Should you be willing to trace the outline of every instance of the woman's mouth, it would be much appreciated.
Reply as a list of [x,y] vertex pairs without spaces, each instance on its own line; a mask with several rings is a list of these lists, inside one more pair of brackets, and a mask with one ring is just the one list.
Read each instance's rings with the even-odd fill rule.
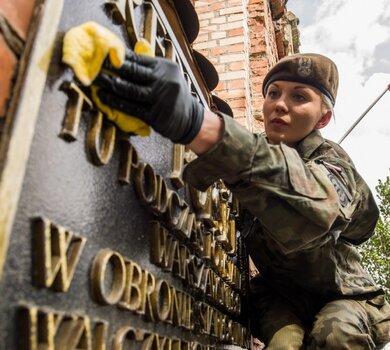
[[282,119],[280,118],[276,118],[272,120],[271,123],[271,124],[282,125],[287,125],[289,124]]

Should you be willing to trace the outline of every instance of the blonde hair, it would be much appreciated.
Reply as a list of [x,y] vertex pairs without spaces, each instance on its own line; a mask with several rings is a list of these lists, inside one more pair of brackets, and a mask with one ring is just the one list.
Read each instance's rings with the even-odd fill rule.
[[325,113],[330,110],[332,113],[333,116],[334,114],[334,107],[329,97],[322,93],[320,93],[321,100],[322,104],[322,112]]

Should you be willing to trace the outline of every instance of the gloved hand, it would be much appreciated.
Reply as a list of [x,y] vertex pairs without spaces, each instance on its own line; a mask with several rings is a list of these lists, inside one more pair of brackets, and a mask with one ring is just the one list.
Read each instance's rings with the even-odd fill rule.
[[[123,63],[125,59],[125,43],[115,34],[99,24],[94,22],[86,22],[67,31],[64,37],[63,44],[63,62],[70,66],[81,83],[86,86],[90,86],[102,68],[103,62],[107,58],[114,67],[119,68]],[[98,87],[91,85],[91,96],[95,106],[107,116],[107,118],[117,125],[123,131],[136,134],[142,136],[149,136],[151,127],[143,121],[139,119],[112,108],[101,102],[97,94]],[[148,42],[144,39],[140,39],[135,45],[134,50],[136,53],[150,56],[155,56]]]
[[121,68],[117,69],[106,62],[103,70],[93,83],[100,87],[98,95],[102,102],[127,114],[136,116],[151,126],[156,131],[176,143],[189,144],[199,132],[204,116],[204,108],[191,93],[177,64],[172,61],[159,57],[153,58],[129,52]]

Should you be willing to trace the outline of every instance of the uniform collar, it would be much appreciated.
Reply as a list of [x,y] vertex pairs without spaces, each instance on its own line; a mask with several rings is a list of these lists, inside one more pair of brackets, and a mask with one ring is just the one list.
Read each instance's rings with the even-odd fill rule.
[[305,137],[301,142],[299,142],[295,148],[302,158],[310,159],[310,158],[317,148],[318,149],[325,141],[321,134],[319,130],[313,130],[310,134]]

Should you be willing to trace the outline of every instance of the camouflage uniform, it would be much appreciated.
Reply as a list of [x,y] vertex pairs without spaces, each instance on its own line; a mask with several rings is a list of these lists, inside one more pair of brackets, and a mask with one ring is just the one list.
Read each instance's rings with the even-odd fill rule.
[[253,333],[265,341],[269,349],[372,349],[387,342],[390,336],[390,307],[384,300],[383,291],[377,287],[370,276],[359,263],[360,258],[354,246],[367,240],[372,234],[378,218],[378,209],[366,184],[357,172],[350,158],[337,144],[323,139],[319,131],[313,131],[294,148],[283,145],[269,145],[264,134],[254,135],[230,118],[223,116],[225,127],[223,139],[208,152],[187,165],[184,172],[185,181],[200,190],[205,190],[217,179],[222,178],[250,214],[243,232],[249,253],[262,274],[252,281],[250,301],[252,314],[251,325]]

